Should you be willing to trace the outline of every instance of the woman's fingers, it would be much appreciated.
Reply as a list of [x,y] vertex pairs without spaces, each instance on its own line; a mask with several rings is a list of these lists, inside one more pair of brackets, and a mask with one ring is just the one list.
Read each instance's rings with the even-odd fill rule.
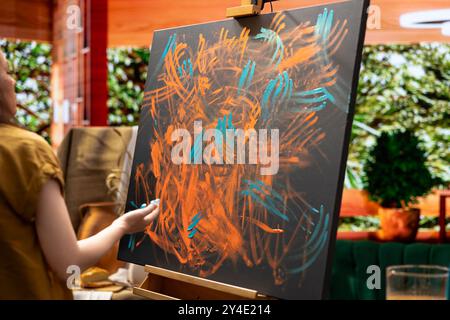
[[159,213],[160,212],[159,207],[159,199],[152,201],[147,207],[146,204],[142,204],[141,208],[131,211],[119,218],[125,224],[126,234],[130,233],[139,232],[144,230],[145,226],[149,224],[154,220],[155,220]]
[[158,207],[158,204],[154,203],[139,209],[134,210],[133,212],[134,212],[136,216],[140,216],[143,217],[150,213]]
[[145,207],[146,208],[139,209],[137,210],[142,210],[142,214],[146,215],[150,213],[158,207],[158,204],[154,203],[152,204],[151,204]]
[[146,224],[148,224],[152,222],[152,221],[156,219],[159,214],[160,210],[161,209],[157,208],[150,213],[151,214],[146,215],[143,219]]

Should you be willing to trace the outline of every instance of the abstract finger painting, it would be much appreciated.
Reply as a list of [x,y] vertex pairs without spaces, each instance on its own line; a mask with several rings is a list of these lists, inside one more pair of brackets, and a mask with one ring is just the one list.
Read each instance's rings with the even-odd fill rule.
[[156,198],[160,199],[160,215],[143,233],[126,236],[121,240],[119,258],[134,263],[151,265],[255,290],[264,294],[285,299],[323,298],[331,263],[331,251],[335,238],[345,166],[365,24],[367,3],[355,0],[336,4],[292,10],[236,20],[232,19],[158,31],[154,35],[126,208],[132,210]]

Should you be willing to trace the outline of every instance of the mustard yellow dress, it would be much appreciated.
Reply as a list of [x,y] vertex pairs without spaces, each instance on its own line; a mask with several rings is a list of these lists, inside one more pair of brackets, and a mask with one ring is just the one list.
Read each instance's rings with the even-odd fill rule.
[[63,189],[63,176],[58,161],[51,148],[45,140],[37,135],[15,126],[8,124],[0,124],[0,299],[72,299],[72,294],[63,281],[59,280],[46,263],[38,238],[35,223],[37,203],[40,192],[44,184],[50,179],[56,179]]

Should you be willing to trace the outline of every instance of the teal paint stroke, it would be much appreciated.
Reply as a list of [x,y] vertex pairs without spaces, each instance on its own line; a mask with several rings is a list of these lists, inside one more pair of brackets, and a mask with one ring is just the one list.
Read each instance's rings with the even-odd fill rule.
[[[135,245],[136,247],[135,241],[136,243],[136,234],[131,234],[129,237],[128,245],[128,249],[131,249],[129,250],[134,251]],[[136,205],[134,201],[130,201],[130,203],[134,208],[139,209],[137,205]],[[146,204],[144,203],[139,207],[141,208],[145,208],[146,206]]]
[[323,13],[320,13],[317,18],[315,28],[315,35],[319,36],[319,39],[324,42],[326,42],[329,36],[333,24],[334,16],[334,10],[330,10],[329,12],[327,8],[324,8]]
[[[235,131],[236,129],[233,123],[232,117],[232,113],[230,112],[229,114],[224,116],[223,118],[219,118],[217,122],[216,129],[220,131],[223,135],[216,137],[215,143],[216,149],[219,154],[219,158],[223,158],[223,137],[226,137],[226,132],[227,130],[231,130]],[[232,147],[227,144],[226,146],[227,150]],[[233,155],[235,150],[231,150]]]
[[249,60],[243,70],[239,79],[238,86],[238,94],[242,94],[243,90],[248,88],[251,84],[255,70],[256,66],[255,62],[251,60]]
[[193,70],[193,66],[190,58],[186,59],[184,59],[181,65],[178,66],[178,73],[180,78],[182,78],[186,75],[187,75],[188,73],[191,78],[194,76]]
[[262,40],[267,42],[273,46],[271,47],[275,46],[275,50],[272,56],[271,62],[275,64],[274,66],[277,67],[280,63],[282,60],[284,56],[284,45],[282,40],[278,34],[275,31],[261,27],[260,32],[253,38],[257,40]]
[[150,78],[149,82],[150,82],[155,79],[156,76],[159,72],[163,65],[165,59],[169,52],[174,52],[177,46],[176,41],[177,36],[175,32],[174,34],[170,35],[165,47],[165,48],[156,66]]
[[202,163],[202,159],[203,155],[202,150],[203,136],[205,132],[205,130],[203,129],[201,134],[198,134],[195,139],[193,147],[191,149],[190,154],[191,164],[195,164]]
[[330,216],[329,213],[325,213],[324,207],[325,206],[321,205],[319,210],[312,207],[309,207],[313,214],[319,214],[318,221],[317,225],[315,227],[310,239],[308,239],[307,243],[300,249],[298,254],[290,256],[291,260],[299,261],[303,257],[307,257],[305,263],[298,267],[288,269],[287,272],[291,274],[294,274],[302,272],[311,266],[317,259],[322,252],[326,244],[328,238],[329,220]]
[[325,88],[320,87],[315,89],[299,92],[294,93],[292,100],[299,104],[309,105],[308,107],[298,108],[292,108],[291,111],[299,113],[300,112],[308,112],[319,111],[323,109],[327,106],[328,102],[335,104],[336,100],[334,96]]
[[[247,184],[247,188],[241,191],[240,194],[243,196],[249,196],[255,201],[267,209],[269,213],[270,213],[284,220],[285,221],[289,222],[289,217],[282,212],[285,208],[284,204],[283,199],[280,194],[271,188],[266,185],[261,181],[256,181],[244,180],[243,182]],[[280,205],[283,209],[279,210]]]
[[293,86],[293,82],[286,71],[282,71],[275,79],[270,80],[263,93],[261,101],[262,117],[265,121],[268,119],[270,111],[269,110],[274,108],[277,104],[283,104],[289,102],[292,96]]
[[188,237],[192,239],[194,236],[198,231],[198,230],[196,227],[200,221],[203,217],[201,213],[202,212],[200,212],[193,216],[190,224],[187,229],[187,230],[189,233]]

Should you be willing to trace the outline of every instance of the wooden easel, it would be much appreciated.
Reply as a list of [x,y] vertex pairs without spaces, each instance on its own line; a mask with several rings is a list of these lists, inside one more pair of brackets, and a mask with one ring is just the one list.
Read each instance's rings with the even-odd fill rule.
[[260,14],[264,6],[264,3],[277,1],[279,0],[241,0],[241,5],[236,7],[227,8],[226,12],[226,16],[228,17],[232,17],[236,18],[241,17],[256,15]]
[[239,287],[218,282],[164,269],[162,268],[146,265],[145,270],[148,274],[139,287],[133,287],[134,294],[153,300],[235,300],[256,299],[265,300],[269,297],[259,294],[254,290]]
[[[146,298],[154,300],[235,300],[256,299],[260,300],[275,299],[258,293],[256,290],[247,289],[181,273],[157,267],[146,265],[144,271],[148,273],[145,279],[139,286],[133,288],[133,293]],[[225,16],[234,18],[261,14],[260,13],[265,3],[271,0],[241,0],[241,6],[228,8]]]

